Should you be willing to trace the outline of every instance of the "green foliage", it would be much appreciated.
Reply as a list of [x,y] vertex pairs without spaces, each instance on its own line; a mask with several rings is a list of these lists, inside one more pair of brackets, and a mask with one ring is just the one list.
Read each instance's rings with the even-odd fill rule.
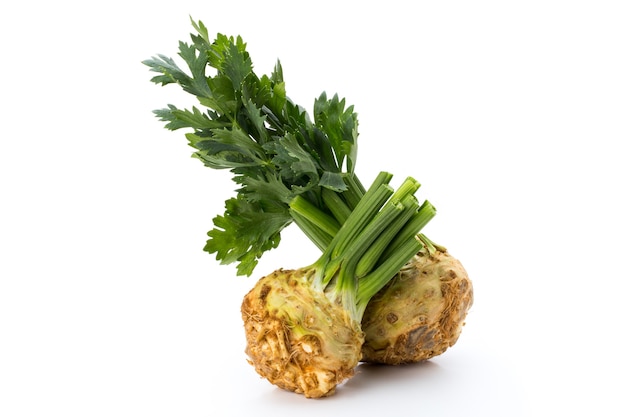
[[214,227],[209,233],[205,249],[223,263],[238,263],[237,270],[240,275],[251,275],[262,253],[279,245],[281,231],[293,221],[289,211],[289,203],[297,196],[302,196],[317,207],[324,209],[324,203],[320,196],[322,187],[339,192],[346,190],[343,173],[352,173],[356,164],[357,116],[351,105],[346,108],[345,101],[335,96],[328,101],[325,92],[314,102],[314,121],[310,119],[304,108],[291,102],[287,96],[282,66],[278,60],[271,75],[257,76],[243,39],[218,34],[212,41],[204,24],[191,20],[196,33],[191,35],[191,43],[179,42],[179,56],[185,63],[188,69],[182,70],[173,59],[160,54],[142,62],[157,74],[150,81],[162,85],[175,84],[198,99],[200,107],[180,109],[171,104],[154,112],[168,130],[191,129],[186,135],[189,145],[195,149],[193,156],[210,168],[229,170],[238,186],[237,196],[226,201],[224,214],[213,218]]

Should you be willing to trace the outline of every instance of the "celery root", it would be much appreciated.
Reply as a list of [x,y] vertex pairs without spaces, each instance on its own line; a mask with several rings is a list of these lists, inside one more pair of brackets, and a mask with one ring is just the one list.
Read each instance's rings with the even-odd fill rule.
[[393,365],[418,362],[429,359],[441,354],[456,343],[460,335],[468,312],[473,303],[473,286],[463,265],[444,248],[432,245],[427,245],[408,262],[384,288],[371,299],[365,311],[362,322],[362,328],[365,333],[365,341],[362,348],[363,362]]
[[[294,270],[279,269],[260,279],[243,300],[241,310],[247,342],[246,352],[250,362],[258,373],[276,386],[313,398],[332,395],[337,385],[353,375],[354,369],[360,361],[364,335],[360,325],[367,304],[424,245],[414,236],[436,213],[430,204],[419,206],[413,194],[417,187],[406,187],[415,180],[409,179],[395,193],[388,184],[391,174],[382,172],[337,232],[318,260],[310,266]],[[314,214],[296,200],[291,204],[305,219]],[[379,257],[391,243],[395,249],[391,255],[383,259]]]
[[328,300],[322,292],[315,291],[312,286],[312,270],[284,270],[280,269],[259,280],[254,287],[244,298],[241,308],[247,340],[246,354],[257,372],[271,383],[283,389],[303,394],[310,399],[332,395],[337,385],[352,376],[361,356],[360,350],[364,338],[358,322],[354,320],[346,310]]
[[153,112],[171,130],[192,129],[184,135],[194,151],[193,156],[212,169],[228,170],[237,186],[236,195],[226,200],[224,214],[215,217],[204,248],[223,264],[237,264],[237,274],[251,276],[262,254],[280,245],[282,229],[294,222],[323,253],[313,265],[294,270],[279,269],[259,280],[243,299],[241,310],[246,336],[246,354],[257,372],[277,386],[315,398],[331,395],[339,383],[351,377],[358,362],[402,363],[425,359],[444,351],[456,341],[463,320],[472,302],[471,284],[462,267],[418,233],[435,216],[436,209],[426,200],[420,203],[414,195],[421,184],[409,176],[395,192],[389,185],[391,174],[382,171],[367,192],[355,173],[357,150],[358,122],[355,110],[336,95],[330,97],[324,92],[315,101],[311,115],[287,97],[282,67],[278,60],[270,75],[256,75],[243,38],[218,34],[212,40],[204,23],[191,21],[196,33],[191,34],[191,42],[179,42],[179,54],[188,68],[180,68],[173,59],[160,54],[142,62],[157,74],[150,80],[159,85],[176,85],[197,98],[200,107],[182,109],[170,104]]

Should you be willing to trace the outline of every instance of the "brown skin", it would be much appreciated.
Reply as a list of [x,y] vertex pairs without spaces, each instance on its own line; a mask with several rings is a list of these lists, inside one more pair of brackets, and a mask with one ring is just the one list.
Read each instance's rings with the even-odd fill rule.
[[363,342],[363,334],[358,323],[354,321],[344,309],[328,300],[321,291],[314,290],[311,285],[314,271],[309,269],[291,270],[280,269],[258,281],[253,289],[244,297],[241,309],[247,341],[246,351],[250,362],[261,376],[280,388],[302,394],[309,398],[317,398],[332,395],[337,385],[348,378],[352,377],[360,359],[360,349]]
[[443,248],[438,248],[430,253],[426,248],[419,252],[396,276],[392,281],[371,300],[366,309],[362,322],[362,328],[366,335],[362,353],[364,362],[394,365],[418,362],[429,359],[443,353],[457,342],[469,310],[473,302],[473,286],[462,264]]

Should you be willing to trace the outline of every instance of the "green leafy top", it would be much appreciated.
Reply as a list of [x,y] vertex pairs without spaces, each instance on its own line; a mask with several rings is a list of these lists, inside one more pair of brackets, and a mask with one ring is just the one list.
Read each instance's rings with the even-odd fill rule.
[[183,90],[197,98],[200,108],[180,109],[171,104],[154,112],[169,130],[191,129],[186,135],[189,145],[195,149],[193,156],[210,168],[230,170],[238,187],[236,196],[226,201],[224,214],[213,218],[214,228],[208,232],[208,240],[205,249],[223,263],[238,262],[237,269],[239,275],[250,275],[264,252],[279,245],[281,230],[293,221],[288,204],[298,195],[323,211],[328,211],[322,196],[323,189],[341,192],[347,190],[346,177],[355,171],[358,130],[357,113],[336,95],[329,99],[324,92],[314,101],[313,121],[302,107],[295,104],[287,97],[282,68],[278,60],[271,75],[257,76],[243,39],[218,34],[212,41],[204,24],[191,20],[197,34],[191,34],[191,43],[179,42],[179,54],[189,70],[182,70],[174,60],[163,55],[158,55],[142,62],[157,74],[150,81],[161,85],[178,84]]

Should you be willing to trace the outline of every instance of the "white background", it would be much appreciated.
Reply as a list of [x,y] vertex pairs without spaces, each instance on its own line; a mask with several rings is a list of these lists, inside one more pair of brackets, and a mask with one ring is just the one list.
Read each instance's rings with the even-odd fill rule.
[[[483,416],[626,415],[624,403],[624,238],[624,141],[626,137],[626,8],[621,1],[450,1],[428,2],[347,2],[228,1],[74,2],[15,1],[0,14],[0,416],[299,416],[409,413],[426,416]],[[192,158],[182,132],[167,132],[150,111],[172,103],[183,106],[191,102],[175,87],[155,87],[142,61],[159,52],[174,57],[179,40],[188,40],[190,15],[205,22],[211,34],[243,35],[258,73],[269,73],[278,57],[283,64],[289,97],[308,108],[322,91],[339,94],[356,107],[360,120],[359,175],[366,181],[383,169],[394,173],[398,181],[410,174],[424,184],[418,195],[434,202],[439,212],[426,231],[462,261],[474,282],[476,299],[459,343],[443,355],[422,365],[393,368],[359,366],[359,373],[329,399],[311,400],[277,389],[258,377],[246,360],[239,308],[242,297],[257,278],[277,268],[307,266],[319,255],[294,228],[286,231],[280,248],[265,255],[253,278],[236,277],[232,266],[221,266],[202,249],[213,216],[220,213],[233,188],[227,173],[211,171]]]

